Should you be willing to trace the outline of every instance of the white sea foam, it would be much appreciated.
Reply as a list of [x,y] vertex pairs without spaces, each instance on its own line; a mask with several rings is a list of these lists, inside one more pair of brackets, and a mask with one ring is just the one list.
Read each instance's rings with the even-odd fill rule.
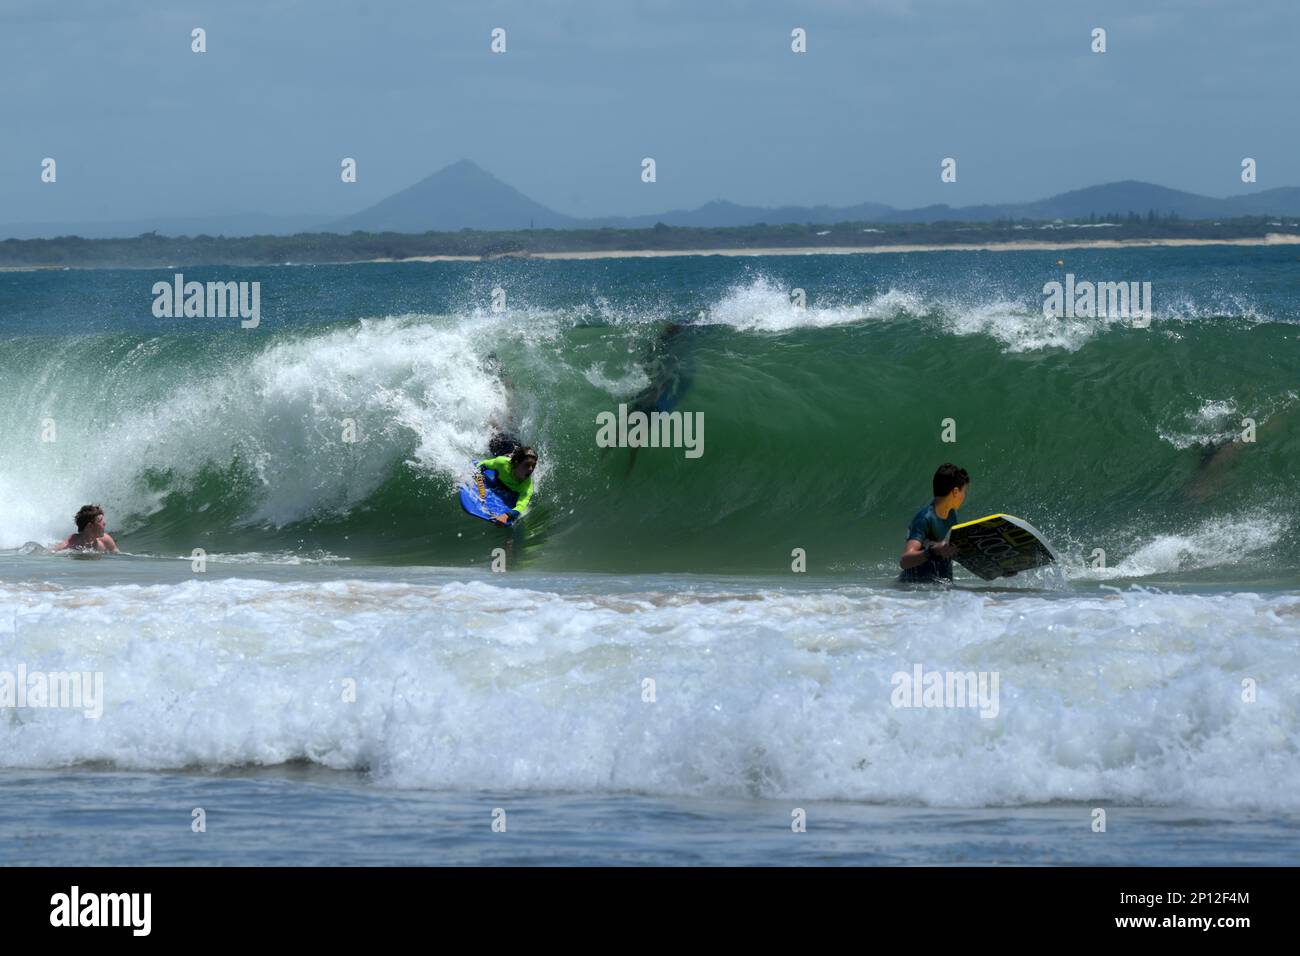
[[[203,557],[206,562],[218,565],[229,564],[271,566],[333,565],[350,561],[350,557],[335,555],[323,549],[308,553],[278,552],[204,553]],[[176,556],[178,561],[193,562],[193,556],[189,554]]]
[[[83,395],[68,393],[69,408],[50,411],[59,426],[58,442],[40,446],[38,455],[6,460],[0,470],[0,547],[15,547],[27,540],[51,541],[70,532],[72,512],[83,502],[101,502],[112,509],[115,529],[126,513],[151,514],[161,506],[162,492],[149,491],[139,479],[145,471],[170,474],[173,488],[196,477],[201,467],[243,461],[261,485],[257,507],[248,520],[280,525],[315,514],[344,511],[370,494],[408,457],[420,468],[449,476],[459,475],[482,443],[488,422],[505,418],[506,394],[458,322],[403,317],[363,321],[315,335],[279,341],[250,359],[217,367],[210,377],[178,381],[159,396],[132,396],[130,381],[123,382],[122,407],[110,409],[99,422],[79,409]],[[347,421],[354,423],[356,443],[343,440]]]
[[1179,428],[1157,428],[1157,435],[1180,450],[1199,444],[1217,444],[1238,438],[1241,430],[1240,423],[1241,414],[1235,402],[1231,398],[1221,399],[1204,399],[1196,411],[1185,414]]
[[1106,568],[1076,567],[1070,570],[1071,578],[1105,580],[1112,578],[1130,578],[1195,571],[1232,566],[1255,561],[1277,545],[1279,526],[1277,512],[1269,507],[1251,511],[1206,519],[1187,531],[1160,533],[1147,540],[1138,541],[1132,549]]
[[1076,350],[1117,322],[1102,319],[1046,318],[1039,305],[1027,304],[999,297],[960,299],[928,296],[912,290],[895,288],[857,301],[822,303],[813,295],[801,309],[791,301],[792,289],[761,275],[730,290],[702,316],[703,323],[727,325],[745,332],[781,332],[803,328],[821,328],[867,321],[912,321],[935,322],[951,336],[988,336],[1000,342],[1009,353],[1055,348]]
[[[791,302],[794,286],[760,275],[730,289],[700,317],[705,324],[719,324],[750,332],[782,332],[794,329],[830,327],[874,320],[935,321],[951,336],[990,336],[1011,353],[1049,349],[1076,351],[1100,334],[1133,328],[1129,320],[1104,317],[1045,317],[1038,286],[1031,287],[1027,298],[1018,298],[1021,290],[992,288],[938,296],[914,289],[894,287],[876,295],[839,297],[828,303],[812,293],[802,309]],[[1204,303],[1185,298],[1167,302],[1158,296],[1151,322],[1190,321],[1233,316],[1252,324],[1292,321],[1264,314],[1248,297],[1236,292],[1215,293]],[[1177,332],[1164,330],[1176,339]]]
[[1016,302],[999,300],[985,303],[944,302],[940,308],[946,330],[957,336],[986,335],[1002,343],[1006,351],[1014,353],[1052,348],[1076,351],[1111,324],[1107,319],[1087,318],[1045,317],[1041,311]]
[[700,320],[704,324],[727,325],[742,331],[780,332],[798,328],[816,328],[836,326],[873,319],[888,319],[907,311],[920,312],[924,307],[922,298],[905,291],[891,290],[864,302],[836,303],[822,303],[814,294],[801,308],[791,299],[794,290],[766,277],[759,276],[744,284],[733,287],[706,311]]
[[590,384],[617,398],[627,398],[635,395],[650,384],[650,379],[644,370],[638,366],[633,367],[617,378],[612,378],[606,375],[599,366],[592,365],[582,373]]
[[1204,399],[1196,410],[1182,415],[1172,427],[1157,427],[1157,436],[1180,450],[1197,445],[1217,445],[1241,440],[1244,418],[1251,418],[1257,428],[1266,425],[1276,415],[1292,407],[1297,399],[1296,391],[1288,391],[1262,400],[1248,410],[1243,408],[1232,398]]
[[[72,590],[51,585],[0,585],[0,667],[104,671],[105,705],[98,722],[55,710],[0,712],[0,765],[33,768],[102,760],[126,769],[273,764],[302,757],[333,768],[368,768],[382,785],[413,788],[552,790],[753,796],[970,806],[1030,804],[1056,800],[1293,810],[1300,808],[1300,675],[1295,651],[1300,595],[1170,595],[1148,590],[1038,596],[960,592],[918,595],[868,590],[619,592],[594,580],[583,586],[506,587],[484,581],[433,584],[348,582],[282,584],[234,579]],[[894,709],[890,676],[918,664],[928,671],[988,671],[1000,674],[1000,706],[993,720],[968,710]],[[1241,699],[1247,677],[1258,683],[1255,702]],[[356,681],[356,703],[345,701],[348,680]],[[655,703],[645,701],[646,679],[653,679]]]

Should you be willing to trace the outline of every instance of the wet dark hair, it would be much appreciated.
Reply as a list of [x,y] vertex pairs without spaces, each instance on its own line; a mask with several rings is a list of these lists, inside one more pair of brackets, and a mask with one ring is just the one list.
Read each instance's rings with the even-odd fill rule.
[[535,465],[538,460],[538,455],[531,447],[522,445],[515,448],[511,454],[510,461],[512,466],[527,460],[531,460]]
[[938,498],[946,495],[951,491],[958,488],[964,488],[970,481],[970,477],[966,470],[959,468],[951,463],[944,463],[935,472],[932,482],[932,486],[934,497]]
[[74,517],[78,532],[82,532],[87,525],[93,522],[96,518],[104,513],[101,506],[92,504],[82,506]]

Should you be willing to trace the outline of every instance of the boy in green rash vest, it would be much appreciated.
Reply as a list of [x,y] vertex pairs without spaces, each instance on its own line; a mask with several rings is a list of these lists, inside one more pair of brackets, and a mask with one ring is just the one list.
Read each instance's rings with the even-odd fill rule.
[[502,524],[506,524],[523,516],[530,504],[534,489],[532,477],[538,462],[538,456],[532,448],[525,446],[518,446],[508,455],[503,455],[478,462],[479,470],[490,469],[495,471],[500,484],[516,495],[513,508],[507,512],[494,516],[493,520]]
[[970,478],[966,470],[946,462],[938,468],[932,480],[933,501],[919,511],[911,522],[904,550],[899,561],[902,570],[898,580],[907,583],[932,582],[940,580],[952,581],[952,558],[959,552],[956,547],[947,543],[948,533],[958,521],[957,509],[964,503]]

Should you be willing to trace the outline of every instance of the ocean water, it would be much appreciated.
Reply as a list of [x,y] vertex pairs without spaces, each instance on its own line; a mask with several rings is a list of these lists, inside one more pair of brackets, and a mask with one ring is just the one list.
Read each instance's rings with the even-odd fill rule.
[[[1288,248],[1175,249],[184,269],[186,280],[261,281],[261,326],[221,318],[155,319],[150,288],[171,271],[0,273],[0,704],[6,673],[52,686],[71,673],[86,675],[75,707],[16,700],[0,710],[0,861],[90,863],[1294,863],[1300,844],[1300,523],[1294,503],[1300,448],[1300,280]],[[1058,567],[990,585],[960,572],[953,588],[902,589],[892,583],[907,524],[946,459],[973,474],[964,518],[1002,510],[1030,519],[1061,553]],[[511,532],[464,516],[453,494],[495,427],[514,432],[541,452],[536,506]],[[1153,282],[1151,328],[1112,319],[1045,319],[1042,286],[1068,270],[1082,280]],[[598,448],[596,416],[619,407],[703,414],[703,450]],[[46,552],[85,502],[102,503],[123,555],[88,562]],[[906,682],[935,675],[964,692],[929,698]],[[206,812],[207,832],[190,830],[195,807]]]

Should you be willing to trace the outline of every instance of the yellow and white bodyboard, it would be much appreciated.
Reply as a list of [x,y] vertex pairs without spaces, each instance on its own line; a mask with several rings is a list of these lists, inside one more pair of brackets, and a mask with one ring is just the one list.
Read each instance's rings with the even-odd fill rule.
[[955,561],[984,580],[989,580],[1056,562],[1059,558],[1041,533],[1024,520],[1008,514],[993,514],[975,520],[955,525],[950,531],[948,541],[959,549]]

